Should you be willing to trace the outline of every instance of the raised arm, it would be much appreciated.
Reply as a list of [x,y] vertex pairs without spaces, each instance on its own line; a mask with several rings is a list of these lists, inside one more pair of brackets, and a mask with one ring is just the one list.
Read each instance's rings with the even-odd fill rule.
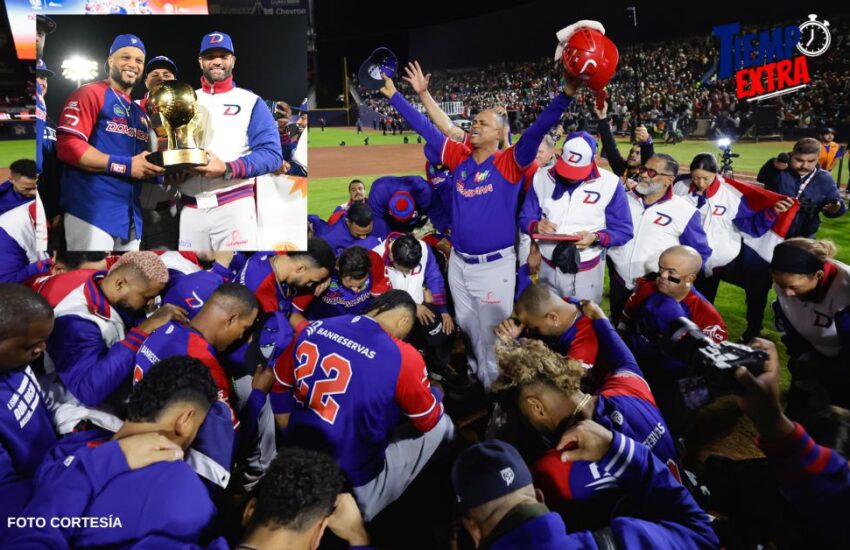
[[431,74],[424,74],[418,62],[414,61],[405,67],[406,76],[402,78],[409,83],[418,95],[426,111],[427,115],[444,136],[454,141],[461,142],[465,139],[465,132],[460,128],[453,124],[448,115],[441,109],[428,90]]

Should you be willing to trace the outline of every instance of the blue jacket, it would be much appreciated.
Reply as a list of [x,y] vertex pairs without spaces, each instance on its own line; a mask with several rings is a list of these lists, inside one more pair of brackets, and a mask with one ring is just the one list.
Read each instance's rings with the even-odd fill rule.
[[[43,529],[16,529],[8,543],[15,548],[56,548],[106,546],[117,548],[129,548],[138,540],[159,533],[167,533],[175,542],[197,544],[209,536],[217,511],[204,485],[185,461],[159,462],[131,472],[117,441],[110,441],[111,434],[101,430],[88,430],[68,435],[53,448],[39,472],[33,499],[20,515],[47,518],[47,526]],[[67,528],[51,525],[50,518],[77,517],[97,518],[108,524],[93,527]]]
[[[785,237],[788,238],[798,236],[813,237],[819,228],[821,209],[829,203],[838,200],[841,206],[837,213],[831,214],[823,212],[824,216],[831,218],[841,217],[846,211],[846,204],[841,198],[835,182],[830,173],[817,167],[816,172],[811,178],[807,186],[799,198],[801,206]],[[780,171],[773,166],[773,159],[771,159],[760,169],[757,180],[765,184],[765,189],[796,198],[803,179],[797,173],[789,169]]]
[[15,207],[33,200],[31,197],[25,197],[16,191],[13,186],[11,180],[5,180],[0,186],[0,215]]
[[[634,510],[640,510],[640,517],[622,516],[613,518],[610,524],[611,533],[619,547],[626,549],[649,548],[657,549],[718,548],[719,542],[709,524],[707,515],[696,503],[686,488],[673,478],[666,466],[644,446],[617,432],[613,432],[613,438],[610,449],[596,464],[600,476],[599,483],[616,483],[625,489],[634,500]],[[552,512],[527,521],[485,546],[490,550],[529,549],[594,549],[599,548],[589,530],[568,534],[561,518]]]

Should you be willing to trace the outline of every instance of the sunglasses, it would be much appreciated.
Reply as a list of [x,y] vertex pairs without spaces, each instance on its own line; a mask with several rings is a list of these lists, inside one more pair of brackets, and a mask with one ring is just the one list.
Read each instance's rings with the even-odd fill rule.
[[674,176],[674,174],[657,172],[656,170],[647,168],[642,166],[639,170],[639,174],[646,174],[650,178],[654,178],[658,175],[667,176]]

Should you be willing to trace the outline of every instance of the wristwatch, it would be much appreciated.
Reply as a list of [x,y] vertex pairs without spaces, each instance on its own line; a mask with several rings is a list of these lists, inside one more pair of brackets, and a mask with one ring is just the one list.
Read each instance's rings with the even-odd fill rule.
[[598,232],[595,232],[594,235],[595,236],[594,240],[591,244],[590,246],[596,246],[599,244],[600,240]]
[[225,180],[231,180],[233,176],[232,170],[230,165],[226,163],[226,166],[225,171],[223,176]]

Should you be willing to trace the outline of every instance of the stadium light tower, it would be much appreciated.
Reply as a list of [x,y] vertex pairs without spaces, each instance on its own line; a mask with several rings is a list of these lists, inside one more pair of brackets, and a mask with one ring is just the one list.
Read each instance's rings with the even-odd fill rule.
[[98,74],[98,66],[97,62],[85,58],[79,55],[74,55],[73,57],[67,58],[61,64],[62,73],[63,77],[76,82],[78,88],[82,82],[93,80]]

